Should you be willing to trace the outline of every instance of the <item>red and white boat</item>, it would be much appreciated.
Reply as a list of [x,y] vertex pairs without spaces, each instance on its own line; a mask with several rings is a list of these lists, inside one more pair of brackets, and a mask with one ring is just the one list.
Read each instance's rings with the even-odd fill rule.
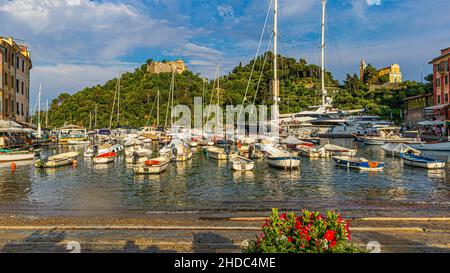
[[93,162],[96,164],[105,164],[114,162],[117,155],[117,153],[113,152],[109,152],[107,153],[101,154],[97,156],[93,157]]

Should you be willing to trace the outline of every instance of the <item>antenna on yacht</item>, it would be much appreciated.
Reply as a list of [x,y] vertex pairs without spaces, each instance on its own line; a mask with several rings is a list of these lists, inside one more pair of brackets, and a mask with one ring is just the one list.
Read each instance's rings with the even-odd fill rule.
[[274,111],[278,111],[279,90],[278,73],[277,69],[278,69],[277,55],[278,35],[278,0],[274,0],[274,27],[273,31],[274,41],[274,48],[273,52],[274,56],[274,75],[273,86],[274,106]]
[[321,84],[322,102],[322,106],[326,106],[327,92],[325,88],[325,28],[326,8],[326,0],[322,0],[322,32],[321,53]]

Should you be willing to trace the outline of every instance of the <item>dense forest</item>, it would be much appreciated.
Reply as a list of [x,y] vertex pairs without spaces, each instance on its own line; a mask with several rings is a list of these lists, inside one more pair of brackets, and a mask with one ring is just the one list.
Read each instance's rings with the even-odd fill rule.
[[[117,102],[115,96],[118,84],[118,79],[113,79],[104,84],[84,89],[72,95],[63,92],[53,100],[48,114],[51,127],[59,127],[66,123],[94,127],[94,110],[97,105],[97,128],[108,128],[112,119],[111,127],[124,126],[139,127],[156,123],[156,109],[155,105],[158,90],[160,94],[160,124],[164,125],[169,101],[172,73],[151,74],[147,72],[147,63],[131,72],[123,73],[120,79],[120,118],[117,117]],[[213,103],[216,103],[218,93],[221,106],[232,104],[236,105],[243,103],[246,94],[245,104],[250,103],[271,105],[272,101],[273,55],[270,51],[244,65],[240,64],[227,75],[221,76],[219,80],[208,81],[189,71],[174,75],[174,105],[181,104],[192,106],[195,97],[204,95],[207,104],[213,95]],[[327,70],[325,77],[327,89],[332,97],[334,106],[344,110],[366,108],[369,114],[376,114],[399,122],[401,117],[400,113],[403,106],[403,99],[410,96],[431,92],[432,88],[430,83],[405,82],[396,86],[385,85],[386,79],[377,77],[373,67],[369,66],[362,80],[356,75],[348,75],[341,86]],[[278,55],[281,99],[280,109],[281,113],[290,113],[303,110],[312,105],[320,104],[320,66],[309,64],[303,59],[298,60]],[[111,118],[112,108],[115,103],[115,109]]]

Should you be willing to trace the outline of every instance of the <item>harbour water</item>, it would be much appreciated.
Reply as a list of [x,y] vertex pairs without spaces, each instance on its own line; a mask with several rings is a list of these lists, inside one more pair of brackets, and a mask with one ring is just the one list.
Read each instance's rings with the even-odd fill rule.
[[[226,161],[219,162],[204,156],[200,148],[195,149],[193,159],[187,162],[172,163],[166,172],[158,176],[135,176],[131,168],[127,167],[122,156],[114,163],[107,165],[94,165],[90,159],[84,159],[82,155],[83,147],[65,146],[45,148],[44,152],[50,154],[72,150],[77,150],[81,152],[77,165],[50,170],[35,169],[32,162],[18,162],[15,172],[11,170],[10,163],[0,165],[0,214],[12,214],[56,216],[98,216],[139,214],[144,215],[163,212],[261,211],[276,207],[295,210],[304,208],[317,209],[338,209],[342,211],[378,211],[395,214],[402,211],[412,214],[446,214],[450,209],[450,173],[449,168],[442,170],[427,170],[404,166],[400,159],[385,156],[379,146],[363,146],[347,138],[347,140],[331,140],[331,142],[342,146],[358,148],[358,155],[373,160],[382,160],[387,163],[384,171],[375,173],[355,171],[335,166],[331,159],[310,160],[306,158],[302,160],[301,171],[287,171],[271,169],[263,159],[257,162],[253,172],[234,172]],[[448,160],[450,154],[442,153],[433,155]]]

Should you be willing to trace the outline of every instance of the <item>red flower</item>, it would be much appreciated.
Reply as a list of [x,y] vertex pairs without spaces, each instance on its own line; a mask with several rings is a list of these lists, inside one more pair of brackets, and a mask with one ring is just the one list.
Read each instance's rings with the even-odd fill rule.
[[295,228],[298,230],[299,230],[303,227],[302,226],[301,222],[297,220],[295,224]]
[[333,240],[329,246],[330,249],[334,247],[336,245],[337,241],[335,240]]
[[330,242],[334,240],[335,238],[335,231],[329,230],[328,229],[324,236],[325,239]]
[[319,214],[317,218],[318,220],[322,220],[323,218],[322,214]]
[[287,220],[287,215],[288,214],[284,213],[280,216],[281,219],[286,220]]
[[292,237],[289,237],[288,240],[289,243],[292,243],[293,240]]

